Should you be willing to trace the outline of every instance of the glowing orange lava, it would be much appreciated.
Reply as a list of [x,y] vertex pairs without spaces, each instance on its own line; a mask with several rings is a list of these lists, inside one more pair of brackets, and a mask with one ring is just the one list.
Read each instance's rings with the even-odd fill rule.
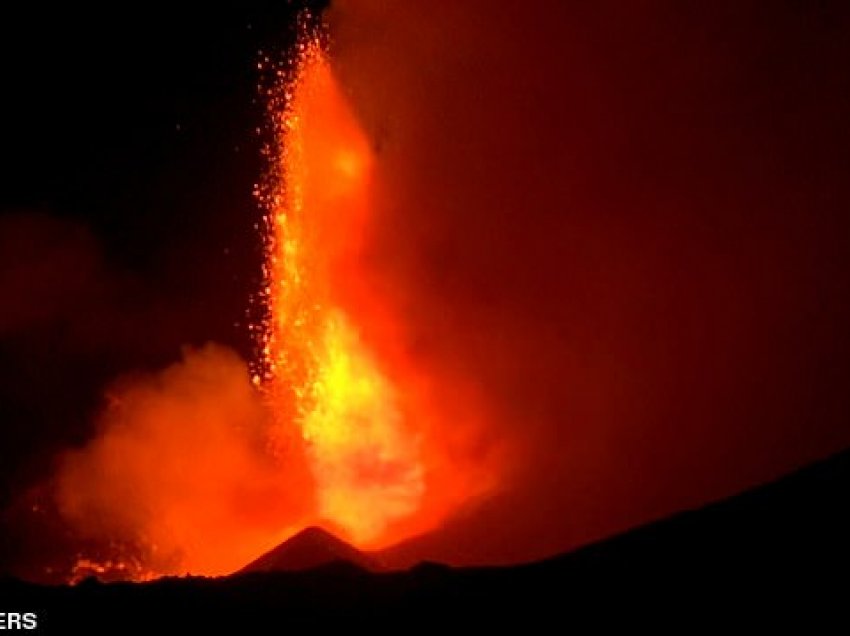
[[273,150],[276,161],[267,219],[269,231],[266,295],[271,317],[264,336],[263,351],[266,363],[265,385],[284,431],[294,418],[304,438],[317,487],[318,515],[360,544],[376,540],[389,523],[416,511],[424,490],[423,469],[418,442],[405,424],[397,391],[340,303],[340,289],[356,269],[358,253],[369,216],[371,173],[374,160],[371,147],[341,92],[318,37],[301,43],[299,66],[280,97],[272,102],[276,138]]
[[337,81],[319,36],[303,37],[291,70],[279,70],[268,100],[272,141],[268,148],[269,172],[257,192],[266,210],[266,256],[262,299],[267,310],[266,323],[252,327],[259,335],[262,363],[249,381],[246,363],[233,351],[217,345],[185,350],[182,361],[160,372],[127,379],[114,386],[94,437],[82,448],[64,453],[55,481],[59,513],[94,550],[82,549],[70,575],[72,581],[90,575],[141,580],[167,574],[229,574],[308,525],[322,525],[361,547],[377,549],[431,529],[470,498],[487,490],[492,484],[490,466],[478,438],[478,409],[460,380],[434,379],[407,354],[403,327],[373,288],[364,253],[373,237],[378,159]]

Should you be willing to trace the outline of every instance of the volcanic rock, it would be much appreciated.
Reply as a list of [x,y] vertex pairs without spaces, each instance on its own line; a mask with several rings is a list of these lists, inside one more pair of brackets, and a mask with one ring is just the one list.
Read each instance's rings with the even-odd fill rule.
[[318,527],[308,527],[290,538],[241,569],[238,573],[298,571],[306,570],[337,562],[349,563],[368,571],[377,571],[382,569],[378,561],[323,529]]

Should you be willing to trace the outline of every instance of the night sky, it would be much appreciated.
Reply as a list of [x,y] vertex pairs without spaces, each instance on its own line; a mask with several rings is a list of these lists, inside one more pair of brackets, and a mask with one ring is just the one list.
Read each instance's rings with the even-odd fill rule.
[[[107,384],[119,375],[156,369],[179,358],[181,347],[213,341],[229,345],[249,359],[253,352],[246,326],[247,301],[259,286],[262,249],[255,226],[262,215],[251,193],[263,170],[258,129],[264,124],[265,106],[258,96],[260,50],[279,57],[293,41],[295,8],[305,3],[256,2],[199,10],[147,3],[108,11],[94,6],[46,7],[31,5],[4,8],[0,24],[2,94],[0,210],[0,507],[8,508],[22,491],[50,474],[56,451],[88,439]],[[17,560],[18,546],[12,530],[4,532],[3,561]]]
[[[404,553],[457,562],[499,562],[539,557],[750,486],[850,445],[850,184],[850,13],[841,1],[605,3],[392,2],[350,0],[337,3],[329,17],[340,76],[380,155],[379,229],[371,239],[371,281],[408,328],[406,346],[433,377],[474,383],[489,420],[479,448],[506,449],[504,486]],[[142,5],[117,9],[5,9],[0,24],[2,94],[0,196],[0,508],[4,508],[0,568],[17,567],[35,549],[21,520],[20,495],[49,477],[57,451],[86,441],[109,382],[119,375],[160,368],[178,358],[181,347],[215,340],[251,359],[246,310],[260,279],[259,210],[251,189],[262,173],[258,51],[281,52],[292,41],[294,8],[281,0],[191,11]],[[447,403],[458,397],[447,387],[441,395]]]

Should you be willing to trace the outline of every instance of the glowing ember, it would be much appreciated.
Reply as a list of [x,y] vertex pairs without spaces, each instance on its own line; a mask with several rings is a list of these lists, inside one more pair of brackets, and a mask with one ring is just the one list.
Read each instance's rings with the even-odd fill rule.
[[360,543],[375,540],[390,522],[416,511],[424,489],[423,472],[417,441],[407,431],[397,393],[340,303],[341,287],[351,273],[369,217],[370,172],[373,162],[372,151],[335,79],[318,36],[301,43],[295,72],[271,103],[276,139],[271,150],[276,161],[265,197],[268,208],[268,257],[265,288],[270,317],[262,338],[266,366],[264,384],[283,431],[296,421],[307,444],[310,463],[316,480],[319,516],[340,528],[348,537]]

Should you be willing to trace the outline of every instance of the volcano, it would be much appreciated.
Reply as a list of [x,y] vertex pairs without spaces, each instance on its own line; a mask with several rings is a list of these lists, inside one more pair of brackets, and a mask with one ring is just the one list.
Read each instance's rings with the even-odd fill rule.
[[353,577],[349,568],[311,567],[341,562],[367,568],[372,558],[320,528],[307,528],[240,571],[253,576],[164,578],[146,583],[101,583],[95,577],[75,586],[43,586],[0,576],[0,595],[6,607],[36,608],[55,625],[72,626],[61,633],[115,633],[115,627],[133,616],[135,633],[161,633],[163,623],[193,633],[230,629],[237,633],[265,633],[285,617],[287,626],[318,628],[368,626],[369,633],[397,632],[404,621],[417,620],[416,625],[494,627],[529,617],[561,624],[616,626],[641,624],[681,626],[696,621],[758,621],[759,627],[802,616],[806,621],[837,619],[846,624],[846,593],[838,582],[850,568],[850,515],[845,498],[850,486],[850,454],[849,450],[773,482],[697,510],[686,511],[571,552],[530,564],[476,568],[426,567],[376,574],[360,570]]
[[382,569],[377,561],[356,548],[321,528],[316,526],[306,528],[258,558],[237,572],[237,574],[256,572],[289,572],[307,570],[333,563],[343,562],[351,564],[368,571],[377,571]]

